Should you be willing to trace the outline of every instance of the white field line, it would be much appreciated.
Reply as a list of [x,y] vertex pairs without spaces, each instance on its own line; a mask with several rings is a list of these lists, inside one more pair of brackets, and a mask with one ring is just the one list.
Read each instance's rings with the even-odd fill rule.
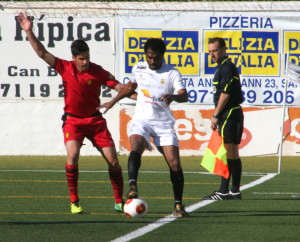
[[[21,169],[16,170],[12,169],[8,170],[1,170],[0,168],[0,172],[48,172],[46,173],[51,172],[55,173],[55,172],[59,173],[61,172],[65,172],[65,170],[24,170],[19,170]],[[243,171],[242,176],[264,176],[270,173],[248,172],[244,172]],[[169,171],[139,171],[139,173],[143,173],[164,174],[169,174]],[[78,172],[83,173],[106,173],[109,171],[107,170],[92,171],[90,170],[81,170]],[[184,171],[184,174],[196,174],[211,175],[215,175],[209,172],[200,172]],[[123,173],[128,173],[128,171],[124,170],[123,169]]]
[[252,192],[252,194],[257,195],[300,195],[300,193],[298,192]]
[[[175,220],[178,218],[171,214],[167,216],[154,222],[129,233],[116,239],[111,241],[112,242],[125,242],[137,238],[158,228]],[[278,174],[276,173],[270,173],[252,182],[241,187],[241,190],[245,190],[249,188],[253,187],[273,178]],[[214,202],[216,202],[216,200],[204,200],[190,206],[186,208],[186,211],[190,213],[200,208],[210,204]]]

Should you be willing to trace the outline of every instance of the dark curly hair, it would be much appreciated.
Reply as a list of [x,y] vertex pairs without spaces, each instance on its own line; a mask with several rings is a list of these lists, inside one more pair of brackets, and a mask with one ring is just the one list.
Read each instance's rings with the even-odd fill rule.
[[166,50],[166,45],[162,39],[158,38],[149,38],[146,42],[144,46],[144,52],[146,53],[148,49],[151,49],[153,51],[159,51],[163,56]]

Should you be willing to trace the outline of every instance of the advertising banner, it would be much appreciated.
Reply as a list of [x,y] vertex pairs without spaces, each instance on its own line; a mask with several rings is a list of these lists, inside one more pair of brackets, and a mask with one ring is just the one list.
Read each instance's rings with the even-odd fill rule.
[[[62,127],[63,101],[64,92],[61,77],[41,59],[37,56],[26,38],[26,34],[21,29],[17,20],[17,13],[3,8],[0,13],[0,47],[3,58],[0,63],[0,121],[2,146],[0,155],[65,155],[66,153],[63,141]],[[50,16],[45,14],[31,16],[33,21],[33,29],[37,37],[49,52],[56,56],[66,60],[73,60],[70,48],[72,41],[79,38],[85,40],[89,46],[91,61],[100,65],[114,75],[115,61],[115,45],[114,24],[116,20],[112,17],[97,17],[81,18],[71,14],[59,16]],[[84,141],[84,145],[81,150],[81,155],[100,155],[89,141]],[[100,97],[101,101],[110,100],[115,92],[104,87]],[[109,128],[117,126],[119,119],[110,119]],[[113,133],[118,149],[118,128]],[[118,118],[118,113],[113,115]]]
[[[281,108],[272,108],[268,109],[254,108],[244,108],[245,124],[241,143],[239,147],[241,156],[250,156],[270,154],[274,154],[278,153],[281,134],[281,126],[282,120],[272,118],[275,116],[281,116],[282,112]],[[210,127],[211,122],[210,119],[213,113],[214,109],[200,110],[193,106],[185,106],[184,110],[172,110],[176,120],[175,128],[179,141],[181,155],[203,155],[205,149],[212,134],[212,130]],[[122,108],[120,114],[120,142],[120,154],[128,154],[130,150],[130,145],[128,137],[128,133],[133,113],[133,108]],[[160,155],[152,142],[152,152],[146,151],[146,154],[151,155]],[[293,131],[294,135],[299,135],[298,131],[294,127]],[[289,133],[291,129],[287,129],[287,133]],[[269,143],[265,141],[269,139]]]
[[[118,39],[124,39],[117,44],[117,61],[120,66],[118,76],[125,83],[129,80],[132,67],[139,61],[145,61],[143,46],[146,40],[151,37],[163,38],[167,46],[165,61],[176,68],[182,73],[189,95],[189,104],[212,105],[212,79],[217,64],[212,62],[208,50],[208,39],[215,37],[224,37],[227,47],[227,54],[238,68],[240,75],[244,99],[244,105],[257,106],[280,106],[284,103],[285,73],[287,57],[289,54],[289,60],[299,66],[299,58],[300,54],[299,41],[300,30],[297,23],[300,19],[296,17],[285,17],[259,16],[255,13],[243,13],[243,16],[223,13],[215,13],[187,14],[183,13],[172,18],[158,17],[151,19],[144,16],[128,18],[124,16],[120,17],[118,33]],[[288,82],[286,101],[288,106],[300,106],[299,84]]]
[[[245,127],[240,150],[242,156],[249,156],[271,154],[278,154],[282,130],[284,98],[286,95],[287,113],[284,119],[284,155],[300,155],[300,85],[293,82],[287,83],[287,90],[285,94],[285,73],[287,60],[300,66],[300,13],[291,13],[231,12],[183,12],[179,14],[171,14],[151,16],[144,15],[136,16],[112,15],[108,17],[91,16],[83,18],[71,13],[55,17],[45,14],[33,15],[34,32],[49,52],[58,57],[68,60],[72,59],[70,48],[72,41],[79,38],[84,39],[90,47],[91,61],[101,65],[123,83],[127,83],[130,79],[132,67],[139,61],[144,61],[144,42],[151,37],[163,38],[167,46],[165,61],[180,71],[188,91],[189,99],[187,104],[172,103],[171,108],[176,119],[175,129],[180,143],[180,151],[182,155],[202,155],[211,134],[210,119],[213,113],[213,86],[212,81],[216,65],[211,59],[208,52],[208,39],[214,37],[223,37],[226,42],[228,55],[239,69],[244,100],[243,107],[245,114]],[[3,144],[0,155],[65,155],[60,118],[63,111],[63,89],[61,77],[35,54],[18,23],[16,13],[5,9],[0,14],[0,47],[4,58],[0,63],[0,125],[3,131],[1,138]],[[128,154],[130,147],[128,139],[128,130],[134,111],[134,100],[124,99],[105,115],[119,154]],[[81,155],[100,155],[89,141],[85,141]],[[102,102],[109,101],[115,94],[113,90],[103,87],[100,98]],[[145,155],[159,155],[154,146],[153,152],[145,152]]]
[[[44,101],[55,100],[59,100],[63,101],[63,87],[61,77],[56,72],[37,56],[26,38],[26,34],[21,28],[17,20],[17,15],[9,13],[0,13],[0,25],[1,29],[0,38],[0,46],[4,59],[0,63],[0,101],[25,100],[35,100],[40,99]],[[48,51],[57,57],[68,60],[72,60],[72,56],[70,48],[72,41],[79,38],[85,40],[89,46],[90,50],[91,61],[103,66],[107,70],[114,73],[114,59],[115,55],[114,42],[114,20],[112,17],[106,18],[78,18],[74,16],[56,17],[55,18],[45,15],[41,16],[32,16],[34,30],[37,37],[43,44]],[[103,88],[101,95],[102,98],[111,98],[113,91]]]
[[[188,105],[176,104],[171,105],[176,121],[175,127],[180,143],[181,154],[198,155],[203,153],[211,134],[210,123],[210,118],[213,113],[213,102],[212,81],[216,68],[216,63],[213,63],[208,51],[208,39],[215,37],[223,37],[226,43],[228,55],[239,70],[244,100],[243,107],[245,114],[245,126],[242,143],[240,147],[241,155],[248,156],[270,154],[277,154],[279,149],[283,122],[283,107],[285,95],[289,112],[285,119],[285,151],[290,154],[298,152],[299,133],[296,129],[299,125],[299,112],[300,98],[299,84],[291,82],[287,83],[287,90],[285,94],[285,78],[286,62],[290,61],[299,66],[299,39],[300,29],[297,23],[300,19],[299,17],[264,15],[260,13],[215,13],[204,12],[200,13],[185,13],[175,16],[157,16],[153,18],[145,16],[128,17],[124,16],[119,16],[117,38],[124,40],[117,43],[117,56],[116,61],[119,68],[117,74],[124,84],[129,81],[132,67],[139,61],[145,61],[144,44],[149,37],[161,38],[165,41],[167,48],[165,55],[165,61],[179,70],[183,76],[189,97]],[[126,104],[133,104],[131,100],[127,99],[121,102],[125,105],[120,114],[121,125],[120,142],[120,151],[126,153],[130,147],[128,141],[127,132],[133,112],[131,108],[126,108]],[[145,152],[150,155],[158,155],[157,150],[151,153]]]

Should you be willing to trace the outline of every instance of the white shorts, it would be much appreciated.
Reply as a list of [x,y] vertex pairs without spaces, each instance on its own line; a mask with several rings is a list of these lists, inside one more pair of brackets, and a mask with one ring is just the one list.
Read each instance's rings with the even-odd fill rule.
[[144,137],[148,144],[148,145],[149,146],[145,148],[151,151],[152,149],[150,141],[150,137],[152,137],[155,145],[156,147],[161,146],[168,146],[172,145],[178,147],[178,139],[176,133],[172,124],[156,122],[155,123],[147,121],[148,120],[133,120],[129,131],[129,136],[130,136],[134,134],[140,135]]

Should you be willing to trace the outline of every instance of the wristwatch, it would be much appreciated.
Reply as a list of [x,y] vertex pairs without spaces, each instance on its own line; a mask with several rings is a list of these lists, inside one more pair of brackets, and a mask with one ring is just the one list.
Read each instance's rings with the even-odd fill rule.
[[211,116],[216,119],[218,119],[218,116],[216,115]]

